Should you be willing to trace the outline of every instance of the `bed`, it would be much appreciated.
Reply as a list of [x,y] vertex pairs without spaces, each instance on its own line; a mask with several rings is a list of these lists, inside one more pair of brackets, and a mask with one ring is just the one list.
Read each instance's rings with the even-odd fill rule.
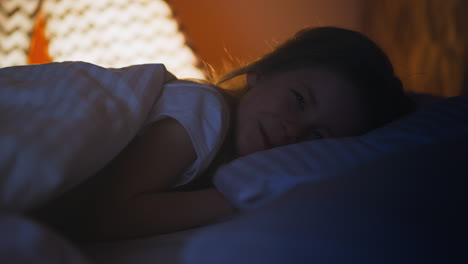
[[[76,246],[58,233],[24,216],[25,211],[70,189],[111,159],[136,132],[150,101],[147,89],[131,90],[124,79],[120,80],[118,96],[110,96],[101,82],[99,93],[94,94],[84,91],[76,98],[64,96],[64,90],[49,90],[44,94],[22,88],[18,79],[10,78],[10,82],[1,84],[0,97],[2,112],[0,142],[1,179],[0,184],[0,263],[454,263],[466,259],[466,181],[468,168],[468,96],[459,96],[441,100],[426,106],[403,118],[362,136],[305,142],[260,152],[235,160],[219,169],[214,178],[214,185],[241,211],[238,215],[221,223],[170,234],[125,241]],[[96,112],[99,116],[99,126],[62,127],[73,122],[64,122],[63,117],[53,115],[56,119],[44,118],[36,124],[38,128],[58,122],[63,130],[56,130],[54,136],[36,144],[38,133],[31,128],[35,125],[14,127],[13,110],[21,112],[37,108],[38,97],[54,104],[53,97],[60,94],[82,110],[74,116],[82,122],[95,122]],[[110,126],[104,122],[118,118],[120,126]],[[67,143],[66,153],[55,151]],[[95,143],[109,144],[96,151]],[[71,137],[67,129],[72,129],[79,138]],[[37,113],[36,118],[45,117]],[[131,124],[124,120],[133,120]]]

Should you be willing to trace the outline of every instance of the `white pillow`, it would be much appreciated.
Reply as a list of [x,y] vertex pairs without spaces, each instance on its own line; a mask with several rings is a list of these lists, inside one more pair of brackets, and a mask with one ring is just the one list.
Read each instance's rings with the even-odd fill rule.
[[468,96],[463,96],[446,99],[417,111],[403,118],[362,136],[319,140],[290,145],[255,153],[236,160],[220,168],[214,176],[214,184],[235,206],[241,209],[251,209],[256,208],[290,190],[297,185],[338,175],[391,153],[402,153],[430,145],[441,144],[461,138],[468,138]]

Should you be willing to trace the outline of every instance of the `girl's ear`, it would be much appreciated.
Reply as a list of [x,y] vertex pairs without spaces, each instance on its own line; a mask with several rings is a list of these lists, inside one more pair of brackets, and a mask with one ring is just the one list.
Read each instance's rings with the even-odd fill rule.
[[247,84],[250,88],[251,87],[255,86],[259,78],[259,76],[256,72],[250,71],[251,72],[247,72],[246,77]]

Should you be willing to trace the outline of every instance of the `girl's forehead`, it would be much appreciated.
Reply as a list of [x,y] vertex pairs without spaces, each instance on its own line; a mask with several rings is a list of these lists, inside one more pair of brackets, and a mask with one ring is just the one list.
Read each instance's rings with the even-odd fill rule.
[[303,68],[286,71],[278,75],[276,81],[280,82],[284,82],[303,86],[308,89],[316,90],[324,87],[326,91],[331,92],[334,90],[340,90],[351,86],[351,82],[350,82],[340,74],[336,71],[331,70],[326,68],[314,67],[310,67],[308,68]]
[[314,66],[314,67],[297,68],[293,69],[286,70],[272,74],[273,75],[279,78],[286,79],[292,79],[300,81],[303,80],[309,80],[313,81],[319,78],[339,78],[340,74],[336,71],[323,67]]

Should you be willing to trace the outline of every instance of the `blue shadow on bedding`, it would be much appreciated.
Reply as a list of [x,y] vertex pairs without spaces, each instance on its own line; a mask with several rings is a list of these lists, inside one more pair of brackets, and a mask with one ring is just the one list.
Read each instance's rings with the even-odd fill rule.
[[261,208],[244,214],[230,221],[211,227],[193,235],[183,253],[183,263],[369,263],[466,263],[467,218],[464,212],[467,207],[467,185],[468,165],[466,161],[468,154],[468,137],[448,144],[432,145],[397,154],[388,155],[373,162],[365,164],[346,174],[297,187],[285,195]]

